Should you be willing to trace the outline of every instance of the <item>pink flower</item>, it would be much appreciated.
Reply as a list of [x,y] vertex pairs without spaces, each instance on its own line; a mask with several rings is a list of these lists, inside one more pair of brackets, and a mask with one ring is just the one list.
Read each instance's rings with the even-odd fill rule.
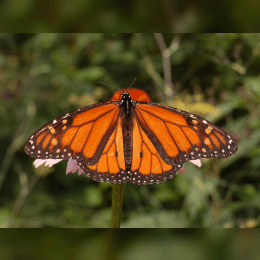
[[75,173],[78,169],[78,173],[80,176],[83,172],[83,170],[78,166],[76,161],[71,158],[73,157],[70,157],[67,165],[66,174],[71,173],[69,172]]
[[[33,164],[34,164],[36,168],[45,163],[45,167],[46,166],[52,167],[55,163],[56,164],[63,160],[61,159],[36,159]],[[69,172],[75,173],[78,169],[78,173],[80,176],[83,172],[77,164],[75,160],[74,160],[70,157],[67,165],[66,174],[71,173]]]

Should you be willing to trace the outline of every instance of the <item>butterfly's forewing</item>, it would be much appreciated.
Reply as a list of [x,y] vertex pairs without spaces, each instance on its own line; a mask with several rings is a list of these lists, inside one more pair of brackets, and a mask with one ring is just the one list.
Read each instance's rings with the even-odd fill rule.
[[147,135],[164,161],[168,164],[176,163],[181,164],[188,160],[193,160],[201,158],[226,158],[237,152],[237,146],[233,139],[224,131],[220,128],[200,117],[184,111],[154,103],[137,102],[135,109],[136,117],[142,129]]
[[71,157],[76,160],[79,166],[84,165],[95,165],[99,160],[109,139],[114,132],[118,125],[118,120],[119,110],[118,102],[107,102],[102,104],[96,104],[79,109],[64,115],[52,121],[41,128],[30,137],[25,147],[25,152],[32,157],[39,159],[60,159],[67,160]]

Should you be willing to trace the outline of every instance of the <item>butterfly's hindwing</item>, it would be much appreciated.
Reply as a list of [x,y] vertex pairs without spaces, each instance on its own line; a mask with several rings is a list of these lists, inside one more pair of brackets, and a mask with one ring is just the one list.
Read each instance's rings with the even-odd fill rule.
[[182,167],[182,164],[178,164],[174,162],[167,164],[161,157],[158,151],[153,144],[141,127],[136,117],[134,117],[133,122],[133,132],[132,130],[133,139],[132,162],[129,181],[135,184],[143,184],[162,183],[169,179],[174,177],[179,169]]
[[90,177],[99,182],[121,183],[125,183],[129,180],[129,176],[126,171],[124,154],[123,143],[122,121],[119,117],[117,124],[106,145],[102,151],[102,155],[98,161],[95,165],[91,165],[81,164],[79,165],[84,172],[84,175]]

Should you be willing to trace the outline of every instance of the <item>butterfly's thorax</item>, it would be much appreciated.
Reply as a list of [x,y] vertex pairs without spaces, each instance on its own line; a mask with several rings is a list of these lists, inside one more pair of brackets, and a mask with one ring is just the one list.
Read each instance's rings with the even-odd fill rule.
[[122,105],[126,115],[127,120],[128,119],[130,119],[131,109],[134,105],[135,103],[136,102],[132,100],[130,94],[127,92],[123,92],[121,95],[121,101],[120,99],[121,105],[121,107]]
[[123,133],[124,151],[124,155],[126,167],[127,170],[130,170],[131,166],[132,158],[132,142],[133,142],[132,138],[133,118],[132,119],[133,111],[133,106],[135,105],[135,101],[132,100],[129,93],[124,91],[121,95],[122,117],[122,127]]

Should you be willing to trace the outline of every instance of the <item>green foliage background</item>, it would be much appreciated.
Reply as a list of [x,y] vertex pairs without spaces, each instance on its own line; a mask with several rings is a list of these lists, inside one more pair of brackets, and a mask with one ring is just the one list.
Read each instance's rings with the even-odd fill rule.
[[260,68],[260,34],[162,34],[170,54],[170,65],[173,87],[171,92],[165,90],[162,53],[153,34],[70,34],[0,34],[0,41],[0,195],[0,227],[109,227],[111,219],[111,202],[112,184],[96,182],[89,178],[75,174],[66,175],[66,162],[62,162],[50,168],[44,166],[35,169],[32,164],[34,160],[24,153],[24,145],[33,132],[56,117],[80,107],[108,100],[117,89],[96,83],[100,81],[122,88],[127,88],[136,77],[135,87],[146,90],[154,101],[177,107],[204,117],[226,130],[238,143],[238,153],[226,159],[202,160],[203,168],[198,168],[190,163],[185,163],[185,173],[159,185],[139,186],[128,183],[125,185],[122,220],[122,227],[259,227],[260,196],[259,189],[260,153],[260,124],[259,120],[260,84],[259,72]]
[[168,259],[173,259],[180,260],[185,259],[189,260],[218,259],[226,260],[241,259],[246,259],[259,260],[259,234],[256,229],[252,230],[245,229],[241,230],[235,229],[230,230],[224,229],[152,229],[105,229],[39,229],[35,230],[29,229],[14,229],[10,230],[2,230],[0,237],[0,249],[2,258],[11,260],[20,259],[51,259],[49,260],[60,258],[73,260],[112,259],[129,260],[141,258],[145,260]]

